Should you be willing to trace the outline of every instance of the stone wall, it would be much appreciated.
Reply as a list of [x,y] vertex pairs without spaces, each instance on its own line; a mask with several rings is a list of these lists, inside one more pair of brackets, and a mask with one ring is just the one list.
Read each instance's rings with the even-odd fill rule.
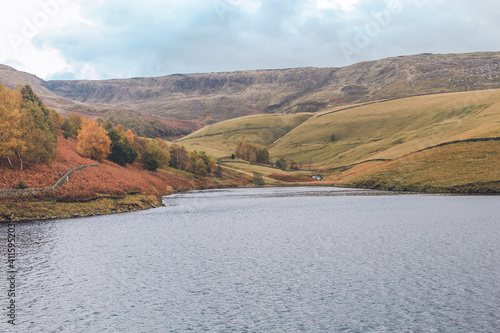
[[96,167],[100,164],[93,164],[91,165],[84,165],[76,168],[69,171],[54,184],[52,186],[44,188],[26,189],[0,189],[0,197],[8,198],[13,197],[24,197],[29,196],[36,195],[47,192],[51,192],[56,190],[69,181],[70,176],[75,172],[83,169],[87,167]]

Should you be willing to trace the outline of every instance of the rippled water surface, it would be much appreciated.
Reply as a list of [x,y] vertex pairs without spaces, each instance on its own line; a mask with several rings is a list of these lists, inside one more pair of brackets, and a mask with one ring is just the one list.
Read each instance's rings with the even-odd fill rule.
[[7,305],[6,224],[0,226],[0,247],[2,251],[2,265],[0,269],[1,332],[300,332],[500,332],[500,196],[462,196],[396,195],[370,191],[303,187],[297,188],[235,189],[192,192],[165,197],[165,207],[147,211],[109,216],[42,222],[16,223],[18,273],[16,279],[17,327],[8,326],[5,311]]

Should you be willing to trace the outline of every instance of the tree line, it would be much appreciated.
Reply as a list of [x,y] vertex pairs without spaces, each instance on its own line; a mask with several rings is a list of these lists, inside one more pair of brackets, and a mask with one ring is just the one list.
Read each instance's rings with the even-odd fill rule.
[[158,169],[173,168],[196,174],[202,176],[206,176],[217,171],[217,166],[214,160],[210,159],[205,152],[187,151],[184,147],[175,144],[171,145],[159,138],[155,139],[140,137],[130,129],[126,130],[122,123],[114,126],[111,121],[88,119],[73,113],[68,117],[64,118],[54,110],[47,108],[33,91],[28,84],[16,90],[12,90],[0,84],[0,159],[6,159],[13,169],[12,157],[19,159],[22,170],[25,163],[37,164],[53,160],[57,153],[58,142],[57,133],[61,133],[65,139],[73,138],[77,140],[76,152],[82,156],[98,161],[109,160],[119,165],[124,166],[131,163],[138,162],[147,170],[154,171]]
[[257,145],[251,143],[245,142],[239,142],[239,143],[232,157],[235,158],[239,158],[253,163],[257,163],[268,164],[272,167],[278,168],[284,171],[288,169],[293,170],[298,170],[303,166],[298,164],[292,160],[289,164],[284,157],[282,157],[274,161],[270,161],[270,157],[269,153],[267,149]]
[[267,149],[247,142],[240,142],[237,147],[234,153],[235,157],[254,163],[269,164],[269,153]]

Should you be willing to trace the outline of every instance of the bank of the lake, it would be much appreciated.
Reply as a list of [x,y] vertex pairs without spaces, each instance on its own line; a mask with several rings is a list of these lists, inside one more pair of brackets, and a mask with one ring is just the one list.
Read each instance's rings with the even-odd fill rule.
[[[120,196],[100,195],[92,199],[80,201],[60,201],[53,199],[14,199],[0,200],[0,222],[47,220],[105,215],[137,211],[157,208],[163,206],[163,196],[133,193]],[[345,188],[329,182],[294,183],[285,183],[262,186],[256,186],[250,183],[239,186],[237,182],[211,181],[205,181],[192,187],[166,193],[165,196],[184,193],[188,191],[233,188],[290,188],[311,187],[336,188],[341,189]],[[352,186],[351,190],[377,190],[381,193],[394,195],[411,193],[416,194],[471,195],[499,195],[497,191],[472,191],[466,192],[440,191],[429,188],[427,192],[416,188],[406,188],[396,189],[387,187],[366,185],[362,186]]]
[[[90,199],[79,201],[61,201],[53,198],[49,199],[31,198],[12,198],[0,200],[0,222],[47,220],[105,215],[137,211],[160,207],[163,205],[161,195],[155,195],[136,193],[131,193],[120,196],[100,195]],[[205,181],[196,186],[196,182],[192,187],[164,194],[169,195],[186,191],[205,189],[220,189],[238,186],[230,182],[218,181]]]
[[[98,191],[87,189],[94,182],[96,170],[76,171],[61,188],[55,191],[48,191],[37,195],[0,197],[0,222],[44,220],[103,215],[143,210],[162,206],[162,196],[192,190],[226,188],[247,185],[250,181],[243,175],[226,171],[221,178],[198,178],[188,173],[159,171],[154,173],[138,170],[131,171],[125,169],[120,171],[129,177],[137,177],[146,175],[149,182],[141,187],[120,187],[120,179],[115,177]],[[100,166],[94,169],[99,171]]]

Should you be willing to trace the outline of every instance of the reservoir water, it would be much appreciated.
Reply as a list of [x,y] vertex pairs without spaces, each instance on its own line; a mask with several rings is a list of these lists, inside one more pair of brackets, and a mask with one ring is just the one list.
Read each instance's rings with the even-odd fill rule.
[[0,332],[413,332],[500,332],[500,196],[397,195],[372,191],[313,187],[294,188],[263,188],[196,191],[164,197],[165,207],[140,212],[78,219],[16,223],[16,326],[9,325],[6,313],[8,284],[7,249],[7,224],[0,224],[0,247],[2,254],[0,281],[2,315]]

